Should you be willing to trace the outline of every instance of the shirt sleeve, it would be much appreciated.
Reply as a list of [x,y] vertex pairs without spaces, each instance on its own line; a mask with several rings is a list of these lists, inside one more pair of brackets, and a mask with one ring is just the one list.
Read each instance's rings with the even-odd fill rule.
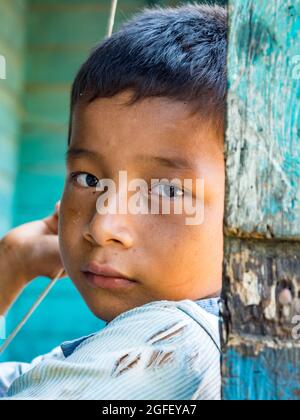
[[7,391],[12,383],[21,375],[27,371],[28,366],[30,366],[30,364],[16,363],[1,363],[0,366],[0,398],[2,398],[6,396],[7,395]]
[[122,314],[110,323],[101,331],[80,344],[70,356],[64,359],[49,359],[41,362],[13,384],[9,391],[9,398],[23,399],[122,400],[165,400],[220,399],[220,355],[219,350],[209,334],[194,320],[174,306],[152,303]]
[[12,362],[8,362],[0,363],[0,398],[6,397],[9,388],[13,382],[44,360],[52,358],[57,358],[61,357],[61,348],[57,347],[49,353],[43,355],[36,358],[30,363]]

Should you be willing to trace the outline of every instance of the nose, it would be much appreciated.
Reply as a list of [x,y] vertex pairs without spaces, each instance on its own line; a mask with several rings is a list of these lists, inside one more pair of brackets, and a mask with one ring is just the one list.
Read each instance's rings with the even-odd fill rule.
[[132,227],[130,216],[129,214],[124,214],[109,212],[105,214],[99,214],[96,207],[89,222],[85,227],[83,235],[86,240],[95,246],[102,246],[102,247],[115,244],[123,247],[127,249],[133,247],[133,235],[131,231]]

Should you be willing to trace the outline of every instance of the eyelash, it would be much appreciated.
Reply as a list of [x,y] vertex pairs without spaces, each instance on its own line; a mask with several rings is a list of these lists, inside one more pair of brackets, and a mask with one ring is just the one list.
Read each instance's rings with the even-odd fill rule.
[[180,188],[175,185],[170,183],[171,184],[163,183],[159,183],[161,184],[157,184],[153,186],[153,188],[158,186],[161,187],[166,187],[166,186],[182,192],[182,193],[183,194],[178,197],[169,197],[172,199],[179,198],[187,192],[185,190]]
[[[96,187],[99,181],[95,176],[89,173],[79,172],[74,172],[76,173],[71,173],[71,175],[70,175],[72,183],[77,185],[82,188],[87,189],[92,188],[96,188]],[[94,186],[88,186],[86,187],[79,184],[78,179],[79,176],[88,176],[92,177],[96,181],[95,183],[96,185]]]
[[[97,185],[99,181],[98,178],[93,175],[89,173],[79,172],[75,172],[70,175],[72,183],[80,186],[80,187],[85,189],[96,188]],[[86,186],[86,187],[79,184],[78,179],[79,176],[83,176],[89,176],[93,178],[94,178],[95,184],[96,185],[90,186]],[[181,188],[180,188],[175,185],[170,183],[170,184],[165,183],[161,183],[153,186],[153,189],[158,186],[161,187],[170,186],[168,187],[173,188],[176,190],[181,191],[182,194],[179,197],[180,197],[188,192]],[[178,198],[178,197],[169,197],[173,199]]]

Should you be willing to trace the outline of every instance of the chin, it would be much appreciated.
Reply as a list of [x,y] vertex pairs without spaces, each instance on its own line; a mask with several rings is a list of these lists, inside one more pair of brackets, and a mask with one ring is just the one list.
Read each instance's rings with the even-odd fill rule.
[[115,316],[114,317],[114,312],[112,308],[108,308],[108,305],[104,305],[102,301],[93,301],[95,300],[90,301],[86,299],[85,300],[85,301],[91,311],[97,318],[102,320],[106,322],[110,322]]
[[107,323],[111,321],[122,313],[128,310],[129,308],[124,306],[118,299],[111,296],[100,296],[97,298],[94,293],[91,297],[91,293],[82,293],[80,292],[85,302],[89,308],[92,313],[99,319]]
[[107,307],[101,303],[95,303],[89,304],[86,302],[88,304],[89,308],[94,315],[99,319],[107,323],[111,322],[114,319],[122,313],[126,311],[127,310],[119,310],[111,305],[108,306],[110,307]]

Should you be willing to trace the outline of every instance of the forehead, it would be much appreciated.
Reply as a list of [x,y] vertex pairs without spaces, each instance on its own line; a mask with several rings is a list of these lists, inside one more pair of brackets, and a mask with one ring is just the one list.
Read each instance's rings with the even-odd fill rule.
[[142,152],[146,154],[163,154],[171,152],[191,158],[211,152],[220,144],[220,136],[214,128],[211,122],[206,121],[198,114],[192,114],[190,106],[184,102],[176,101],[162,97],[146,98],[134,104],[126,104],[131,98],[131,92],[127,91],[110,98],[99,98],[89,104],[78,104],[75,108],[72,119],[72,126],[71,147],[81,147],[100,151],[108,155],[112,154],[116,159],[120,152],[124,158],[133,153]]

